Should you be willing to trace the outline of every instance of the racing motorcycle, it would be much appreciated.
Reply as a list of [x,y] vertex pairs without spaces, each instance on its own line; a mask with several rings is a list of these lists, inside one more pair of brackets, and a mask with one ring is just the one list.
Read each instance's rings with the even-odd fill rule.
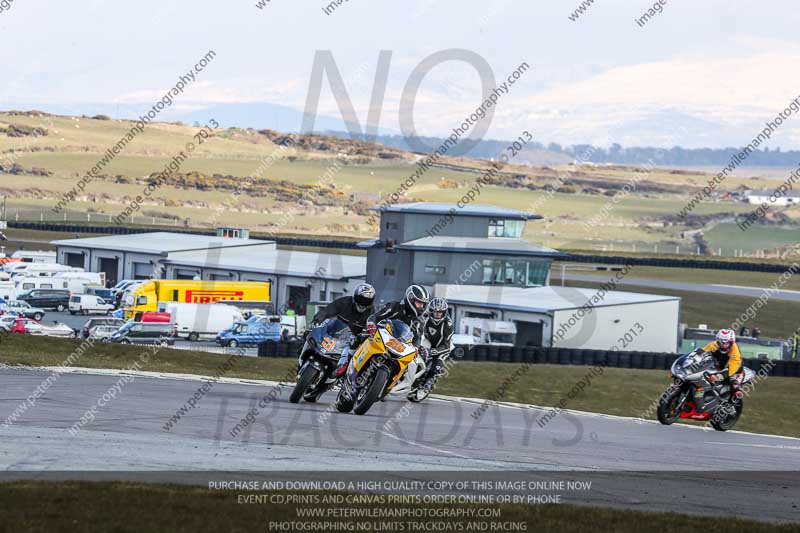
[[[431,378],[432,382],[430,386],[426,387],[426,378],[427,372],[423,372],[413,383],[407,395],[407,399],[412,402],[417,403],[421,402],[428,398],[440,377],[447,375],[447,370],[444,366],[444,371],[435,373]],[[438,354],[430,346],[428,339],[424,339],[418,351],[419,355],[423,359],[426,368],[430,368],[433,364],[433,355],[438,355],[439,360],[444,364],[451,353],[453,353],[454,346],[451,342],[449,349],[439,350]]]
[[410,393],[416,380],[424,374],[426,367],[424,362],[419,356],[413,342],[414,335],[410,328],[404,323],[398,320],[384,320],[377,324],[377,331],[363,342],[352,356],[335,403],[336,409],[341,412],[354,412],[359,415],[365,414],[376,401],[383,400],[389,393],[402,394]]
[[298,403],[302,397],[307,402],[315,402],[336,383],[337,379],[333,375],[344,348],[348,345],[350,336],[350,329],[347,323],[338,318],[332,318],[325,321],[309,333],[301,350],[298,362],[298,373],[295,385],[289,397],[290,403]]
[[[727,375],[728,368],[718,369],[713,355],[698,349],[677,359],[672,365],[671,374],[675,382],[662,395],[657,408],[657,418],[661,424],[670,425],[680,419],[690,419],[708,421],[715,430],[726,431],[734,427],[741,415],[743,408],[743,399],[732,400],[733,390],[730,384],[724,380],[712,381],[711,377],[716,374]],[[752,380],[755,374],[751,369],[744,367],[743,385]]]

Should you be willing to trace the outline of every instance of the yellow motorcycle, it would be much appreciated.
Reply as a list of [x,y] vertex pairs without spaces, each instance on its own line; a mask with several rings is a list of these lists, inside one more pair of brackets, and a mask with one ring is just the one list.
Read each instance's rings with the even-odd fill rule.
[[408,325],[398,320],[386,320],[377,324],[377,331],[363,342],[352,356],[335,403],[336,409],[341,412],[354,412],[359,415],[365,414],[374,403],[382,399],[393,390],[409,369],[415,376],[425,369],[424,363],[418,368],[417,348],[412,343],[414,335]]

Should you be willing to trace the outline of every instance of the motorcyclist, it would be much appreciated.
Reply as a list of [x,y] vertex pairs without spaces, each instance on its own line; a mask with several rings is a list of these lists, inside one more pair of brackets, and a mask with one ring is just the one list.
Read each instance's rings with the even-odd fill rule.
[[[403,300],[398,302],[390,302],[386,304],[376,313],[368,317],[366,324],[366,333],[373,335],[377,330],[377,324],[385,320],[399,320],[409,326],[414,335],[414,344],[419,347],[420,333],[420,318],[426,310],[430,298],[427,290],[419,285],[411,285],[406,289]],[[345,374],[349,361],[349,355],[356,348],[343,352],[335,373],[337,377]]]
[[316,327],[327,319],[339,318],[348,324],[351,334],[349,345],[343,351],[340,361],[347,359],[349,352],[355,350],[362,335],[365,330],[367,318],[374,313],[375,290],[373,286],[367,283],[360,283],[354,290],[351,296],[345,296],[338,298],[316,313],[312,320],[311,329]]
[[433,388],[435,378],[444,373],[444,362],[451,350],[451,344],[454,331],[453,323],[448,313],[449,305],[443,297],[432,298],[428,306],[424,321],[421,328],[424,340],[431,346],[426,348],[428,358],[426,362],[428,369],[423,377],[424,381],[422,386],[429,390]]
[[351,296],[345,296],[338,298],[316,313],[312,320],[312,328],[331,318],[340,318],[349,325],[351,333],[359,336],[366,326],[367,319],[374,313],[375,288],[371,285],[366,283],[361,283],[354,290]]
[[[734,331],[730,329],[722,329],[718,331],[715,340],[703,347],[703,351],[712,354],[720,368],[728,367],[728,373],[727,377],[734,391],[734,398],[741,399],[743,395],[741,388],[741,383],[744,377],[744,369],[742,365],[742,359]],[[722,376],[711,376],[713,381],[726,378]]]

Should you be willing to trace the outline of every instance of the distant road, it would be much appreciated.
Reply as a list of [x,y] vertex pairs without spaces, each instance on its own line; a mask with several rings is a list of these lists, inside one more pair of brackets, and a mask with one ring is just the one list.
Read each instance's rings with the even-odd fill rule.
[[[761,297],[765,288],[739,286],[719,284],[705,284],[642,278],[626,278],[618,281],[618,285],[630,285],[695,292],[719,294],[748,297],[755,299]],[[573,274],[567,273],[565,279],[569,281],[577,281],[602,283],[612,278],[608,276]],[[780,300],[800,302],[800,291],[786,290],[779,290],[771,293],[770,298]],[[559,285],[561,277],[552,280],[553,285]]]

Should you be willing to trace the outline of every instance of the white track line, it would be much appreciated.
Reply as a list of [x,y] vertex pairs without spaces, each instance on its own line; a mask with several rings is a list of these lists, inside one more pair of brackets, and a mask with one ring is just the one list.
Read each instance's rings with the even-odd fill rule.
[[[216,378],[201,375],[127,370],[72,367],[37,367],[20,365],[18,366],[7,366],[3,368],[14,369],[44,371],[56,373],[103,375],[129,375],[159,379],[166,379],[204,382],[209,380],[226,384],[289,387],[293,382],[282,382],[242,378]],[[553,406],[542,406],[510,402],[498,402],[478,398],[436,395],[431,394],[429,398],[443,402],[475,403],[481,405],[486,402],[489,406],[502,407],[513,409],[530,409],[546,411],[553,410]],[[660,425],[657,421],[640,418],[568,409],[562,409],[561,412],[588,417]],[[800,442],[800,438],[780,435],[755,433],[735,430],[731,430],[726,433],[739,434],[753,436],[786,439],[796,442]],[[673,426],[693,430],[716,432],[713,428],[681,424]]]

